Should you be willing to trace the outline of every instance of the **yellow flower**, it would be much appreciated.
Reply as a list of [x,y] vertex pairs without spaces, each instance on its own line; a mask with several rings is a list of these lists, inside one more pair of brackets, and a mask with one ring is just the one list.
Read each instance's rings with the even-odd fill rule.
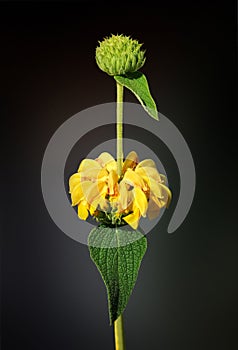
[[171,198],[171,193],[169,189],[166,185],[166,177],[158,173],[154,161],[150,159],[146,159],[140,162],[136,153],[133,151],[128,154],[123,164],[121,177],[118,176],[117,169],[117,164],[114,158],[107,152],[102,153],[97,159],[84,159],[78,168],[78,172],[72,175],[69,180],[69,191],[71,195],[72,206],[78,206],[78,215],[80,219],[85,220],[88,218],[89,214],[101,222],[107,225],[118,225],[129,224],[133,229],[137,229],[141,216],[153,219],[158,216],[161,208],[169,205]]

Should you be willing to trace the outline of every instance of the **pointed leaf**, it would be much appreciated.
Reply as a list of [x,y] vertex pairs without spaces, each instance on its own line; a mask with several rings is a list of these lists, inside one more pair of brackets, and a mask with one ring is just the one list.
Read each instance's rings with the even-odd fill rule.
[[99,226],[91,231],[88,241],[91,258],[96,265],[103,279],[107,290],[110,324],[112,324],[123,312],[127,304],[137,279],[139,268],[147,247],[147,239],[138,231],[121,228],[111,228],[103,226]]
[[151,95],[146,77],[145,76],[145,75],[140,72],[136,71],[137,72],[129,73],[126,75],[118,75],[114,76],[115,80],[120,84],[124,86],[133,92],[147,113],[153,118],[157,120],[159,120],[158,115],[156,104],[154,100]]

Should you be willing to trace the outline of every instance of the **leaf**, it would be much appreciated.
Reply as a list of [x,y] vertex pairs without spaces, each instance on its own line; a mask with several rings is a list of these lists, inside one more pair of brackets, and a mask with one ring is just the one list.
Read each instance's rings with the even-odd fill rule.
[[103,279],[107,290],[110,325],[122,314],[127,304],[137,279],[139,268],[147,247],[147,239],[138,231],[121,228],[112,228],[103,226],[99,226],[91,231],[88,241],[91,258],[96,265]]
[[114,76],[115,80],[120,84],[124,86],[133,92],[147,113],[153,118],[157,120],[159,120],[158,115],[156,104],[154,100],[151,95],[146,77],[145,76],[145,75],[140,72],[136,71],[137,72],[129,73],[126,75],[118,75]]

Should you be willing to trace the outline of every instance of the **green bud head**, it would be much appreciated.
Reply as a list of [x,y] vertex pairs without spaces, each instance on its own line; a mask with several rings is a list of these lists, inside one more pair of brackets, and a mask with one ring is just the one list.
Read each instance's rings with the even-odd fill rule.
[[123,75],[127,73],[131,73],[136,71],[144,65],[145,61],[145,56],[144,58],[145,51],[140,49],[142,45],[136,40],[131,39],[129,36],[119,35],[111,35],[111,37],[105,39],[101,42],[99,42],[99,45],[96,49],[96,61],[100,69],[110,75]]

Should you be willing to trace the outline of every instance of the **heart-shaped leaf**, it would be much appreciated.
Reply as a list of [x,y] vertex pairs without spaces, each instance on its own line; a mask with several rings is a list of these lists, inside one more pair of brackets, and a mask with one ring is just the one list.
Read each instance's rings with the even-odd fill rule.
[[109,311],[110,323],[111,324],[122,314],[127,304],[137,279],[139,268],[147,247],[147,239],[138,231],[121,228],[112,228],[103,226],[99,226],[91,231],[88,241],[91,258],[96,265],[104,281],[107,291]]

